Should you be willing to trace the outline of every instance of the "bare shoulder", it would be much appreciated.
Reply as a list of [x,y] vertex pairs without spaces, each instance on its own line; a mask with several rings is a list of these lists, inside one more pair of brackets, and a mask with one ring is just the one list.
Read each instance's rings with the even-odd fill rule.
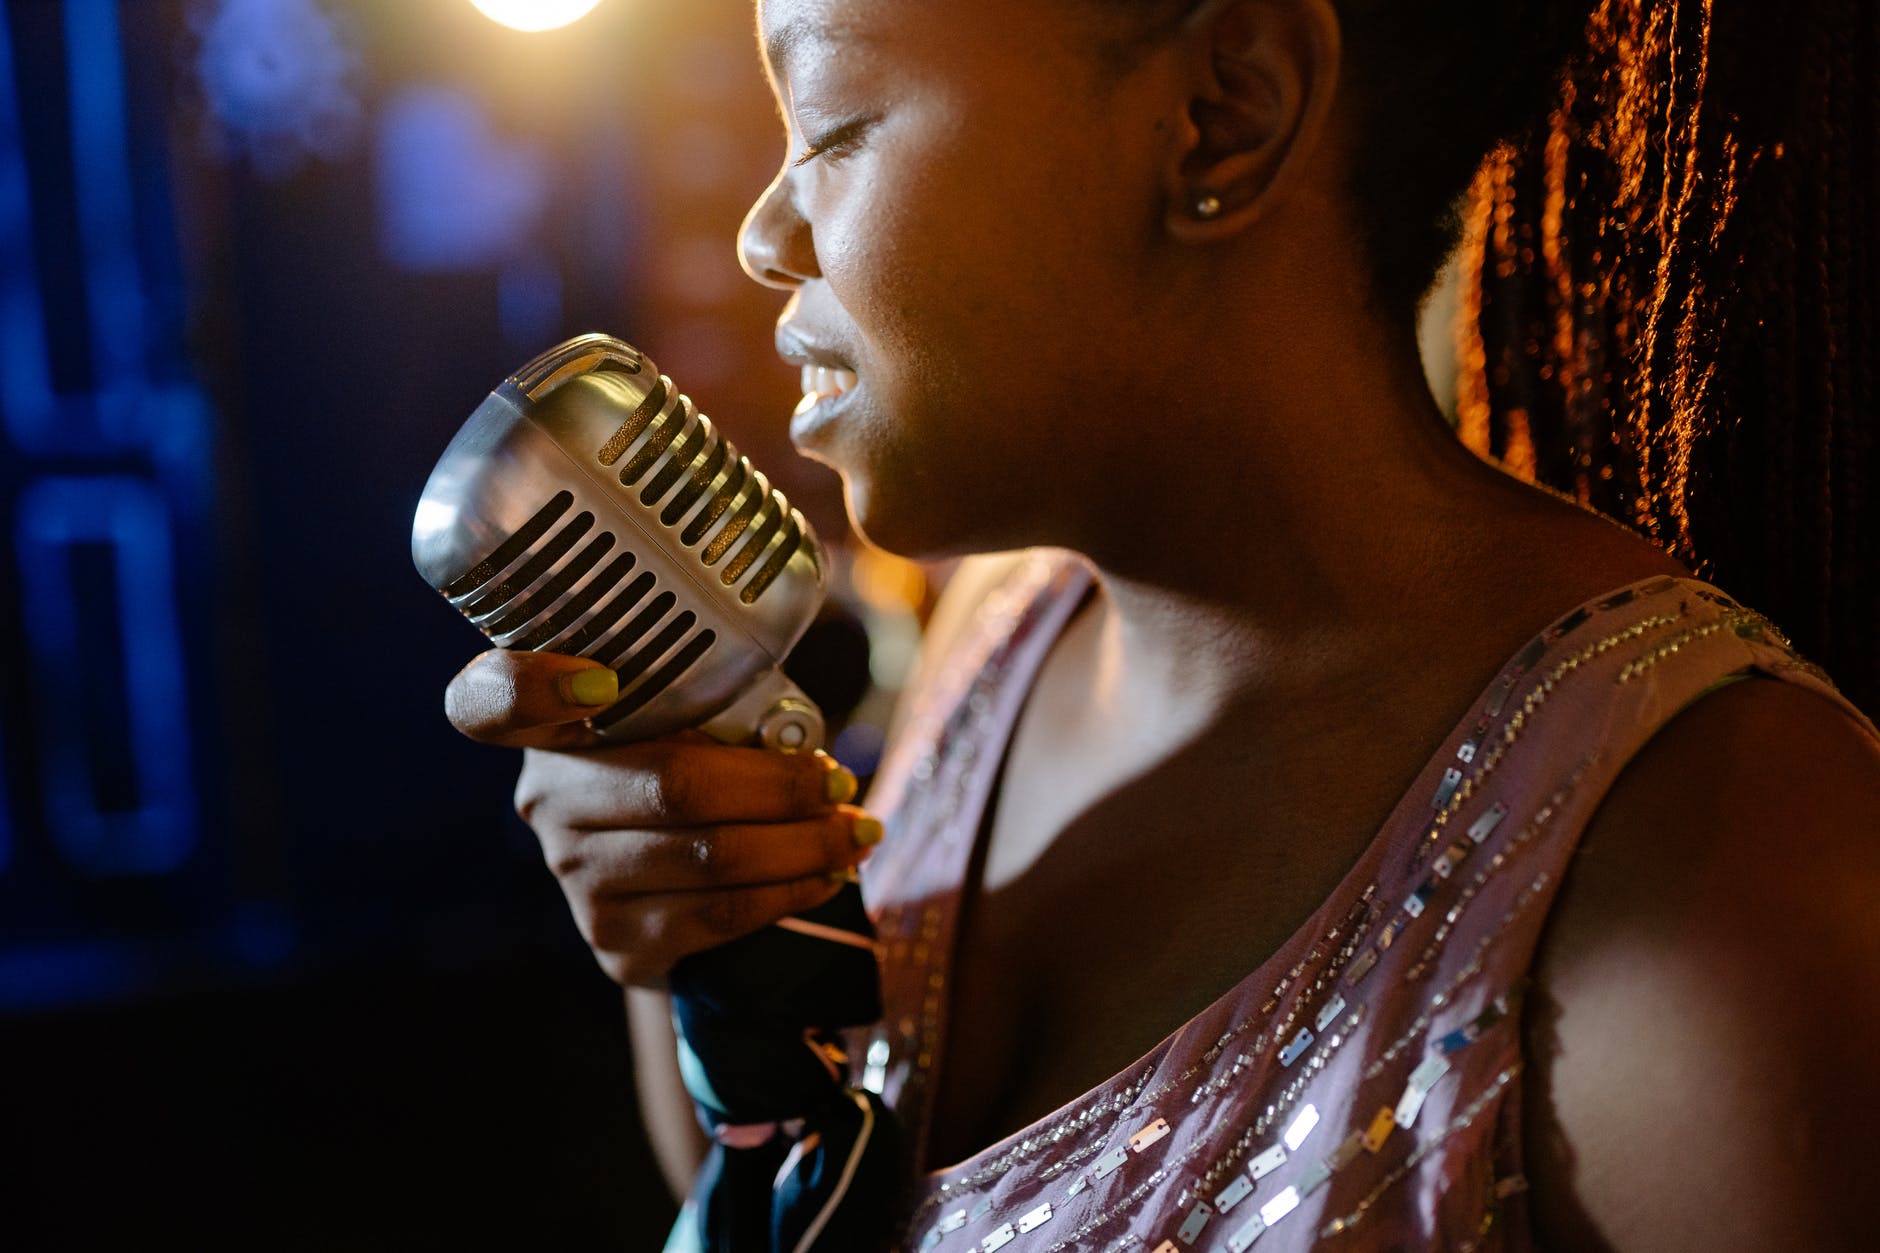
[[1840,709],[1809,690],[1754,677],[1710,694],[1674,719],[1622,773],[1586,832],[1543,939],[1525,1022],[1528,1056],[1526,1150],[1539,1236],[1553,1250],[1853,1248],[1872,1232],[1865,1191],[1880,1084],[1871,1056],[1880,1041],[1880,744]]

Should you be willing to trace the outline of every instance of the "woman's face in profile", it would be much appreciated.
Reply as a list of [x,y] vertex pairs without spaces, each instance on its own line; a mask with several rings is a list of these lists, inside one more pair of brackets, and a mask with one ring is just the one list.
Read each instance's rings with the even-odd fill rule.
[[1151,57],[1126,72],[1098,52],[1119,21],[1109,7],[1075,0],[760,0],[758,28],[789,143],[781,173],[752,209],[739,244],[751,275],[793,293],[778,329],[780,351],[804,370],[805,397],[791,428],[799,448],[843,472],[854,519],[877,544],[918,557],[1029,541],[1026,522],[1090,497],[1096,483],[1073,483],[1072,450],[1126,458],[1128,399],[1120,368],[1155,315],[1141,306],[1139,279],[1159,239],[1161,161],[1168,142],[1161,114],[1169,68]]

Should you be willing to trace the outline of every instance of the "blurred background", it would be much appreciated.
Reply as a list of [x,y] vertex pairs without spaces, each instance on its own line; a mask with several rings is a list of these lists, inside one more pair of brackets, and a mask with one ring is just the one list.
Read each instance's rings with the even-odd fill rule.
[[[866,774],[925,589],[920,574],[846,545],[835,480],[789,452],[784,426],[799,389],[769,342],[779,299],[738,272],[732,237],[783,153],[754,48],[749,0],[604,0],[569,26],[531,34],[502,26],[467,0],[5,0],[0,32],[0,748],[0,1248],[92,1248],[160,1237],[195,1248],[658,1247],[672,1211],[637,1127],[618,991],[596,970],[510,801],[514,756],[460,741],[441,719],[441,689],[482,641],[412,570],[407,543],[413,506],[436,455],[484,394],[535,353],[572,333],[605,329],[644,347],[782,486],[840,552],[832,609],[799,652],[803,681],[843,722],[839,753]],[[522,16],[539,18],[567,0],[522,0]]]

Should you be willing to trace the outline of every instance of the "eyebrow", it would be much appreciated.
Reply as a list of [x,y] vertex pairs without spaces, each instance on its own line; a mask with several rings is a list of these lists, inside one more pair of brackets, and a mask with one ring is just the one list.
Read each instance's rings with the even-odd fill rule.
[[865,37],[851,27],[839,27],[811,19],[799,18],[787,23],[767,37],[764,42],[765,56],[773,75],[780,80],[787,78],[788,61],[807,45],[861,42]]

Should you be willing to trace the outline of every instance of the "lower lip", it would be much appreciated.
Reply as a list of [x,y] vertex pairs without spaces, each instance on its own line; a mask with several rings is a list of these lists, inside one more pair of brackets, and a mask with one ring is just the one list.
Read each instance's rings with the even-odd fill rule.
[[852,388],[844,392],[833,394],[817,394],[812,397],[805,397],[793,414],[790,425],[791,442],[801,445],[809,441],[813,435],[838,417],[843,410],[851,403],[857,389]]

